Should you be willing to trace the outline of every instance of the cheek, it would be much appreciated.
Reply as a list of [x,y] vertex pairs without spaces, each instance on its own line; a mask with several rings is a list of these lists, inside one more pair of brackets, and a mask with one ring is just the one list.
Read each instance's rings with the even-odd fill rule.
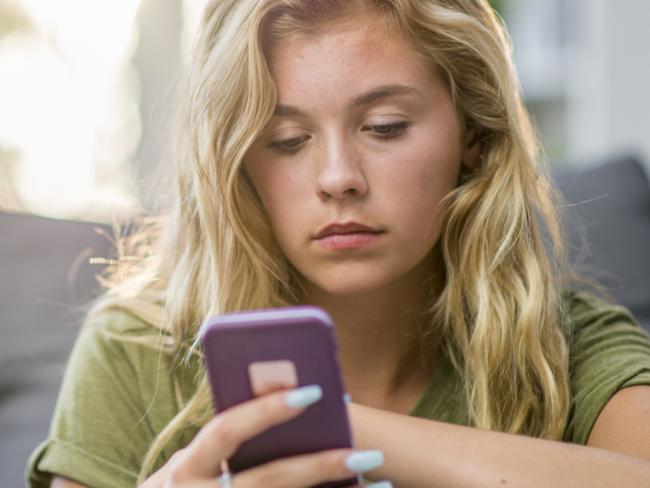
[[291,236],[297,232],[302,226],[306,217],[304,209],[300,202],[306,201],[308,196],[306,192],[309,186],[297,173],[269,172],[265,177],[256,182],[256,188],[264,206],[276,238],[283,249],[291,240]]
[[460,161],[456,150],[448,145],[438,144],[440,145],[423,144],[412,146],[412,150],[402,158],[401,168],[387,182],[386,190],[392,192],[399,204],[404,216],[408,215],[412,221],[421,223],[435,221],[440,213],[440,201],[455,188],[460,170]]

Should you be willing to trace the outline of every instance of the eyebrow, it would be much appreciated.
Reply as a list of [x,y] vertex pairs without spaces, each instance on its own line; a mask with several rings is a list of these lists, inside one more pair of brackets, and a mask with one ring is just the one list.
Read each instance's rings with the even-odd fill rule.
[[[394,96],[403,95],[414,94],[421,97],[423,96],[421,92],[415,88],[399,84],[391,84],[377,87],[354,98],[349,105],[351,107],[357,107],[366,106],[386,98]],[[278,104],[275,109],[273,115],[276,116],[305,116],[306,113],[294,106]]]

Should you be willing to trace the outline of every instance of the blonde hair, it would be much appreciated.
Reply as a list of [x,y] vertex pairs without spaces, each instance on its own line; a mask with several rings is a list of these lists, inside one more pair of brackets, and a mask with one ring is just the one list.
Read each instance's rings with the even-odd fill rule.
[[[422,343],[438,337],[464,379],[471,424],[480,428],[554,439],[562,438],[569,408],[568,363],[561,294],[564,261],[560,228],[551,185],[537,163],[536,139],[520,97],[518,81],[510,60],[510,45],[504,28],[485,0],[216,0],[208,2],[183,90],[176,161],[176,197],[169,215],[149,221],[137,238],[135,258],[124,259],[108,270],[108,292],[99,300],[88,319],[110,307],[123,307],[173,336],[175,354],[188,352],[205,315],[298,303],[301,294],[291,267],[274,241],[266,215],[251,186],[240,170],[245,154],[272,116],[277,97],[264,54],[273,42],[291,35],[313,32],[357,9],[372,9],[417,50],[427,56],[444,77],[467,136],[483,147],[479,167],[463,175],[458,187],[448,196],[441,236],[435,251],[442,274],[432,299],[429,324],[421,332]],[[164,447],[186,426],[199,426],[213,415],[205,374],[202,370],[197,392],[154,441],[142,465],[141,480],[160,462]],[[200,351],[192,359],[200,362]]]

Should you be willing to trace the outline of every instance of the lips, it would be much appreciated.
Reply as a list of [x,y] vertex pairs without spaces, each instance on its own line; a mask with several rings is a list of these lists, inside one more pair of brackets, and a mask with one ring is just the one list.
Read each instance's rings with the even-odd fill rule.
[[314,237],[315,240],[337,235],[356,234],[364,233],[369,234],[379,234],[383,232],[382,230],[353,222],[347,223],[336,223],[328,225],[320,230],[318,232]]

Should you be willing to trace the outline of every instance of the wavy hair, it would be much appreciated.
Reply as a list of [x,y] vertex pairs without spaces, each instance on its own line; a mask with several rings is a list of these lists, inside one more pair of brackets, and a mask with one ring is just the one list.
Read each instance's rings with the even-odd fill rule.
[[[569,410],[568,359],[561,292],[565,267],[560,221],[551,184],[538,162],[536,138],[520,96],[518,80],[512,65],[510,43],[503,25],[485,0],[210,0],[206,7],[185,82],[181,85],[178,139],[175,149],[176,195],[170,212],[149,222],[136,237],[130,251],[123,248],[124,258],[108,269],[106,283],[108,290],[91,311],[89,318],[111,307],[123,307],[172,336],[175,355],[198,360],[201,352],[191,348],[205,315],[298,303],[302,296],[293,270],[274,240],[267,217],[253,189],[241,170],[244,155],[272,117],[277,95],[267,64],[267,49],[278,40],[294,35],[311,35],[360,9],[378,16],[421,53],[443,75],[466,134],[482,147],[479,167],[462,175],[458,185],[447,197],[441,235],[436,247],[437,269],[443,270],[429,308],[430,320],[420,332],[423,345],[438,337],[462,377],[472,426],[551,439],[561,439]],[[205,372],[201,370],[196,393],[187,403],[179,405],[179,413],[155,439],[143,463],[140,481],[160,463],[164,447],[185,427],[203,425],[213,414]]]

